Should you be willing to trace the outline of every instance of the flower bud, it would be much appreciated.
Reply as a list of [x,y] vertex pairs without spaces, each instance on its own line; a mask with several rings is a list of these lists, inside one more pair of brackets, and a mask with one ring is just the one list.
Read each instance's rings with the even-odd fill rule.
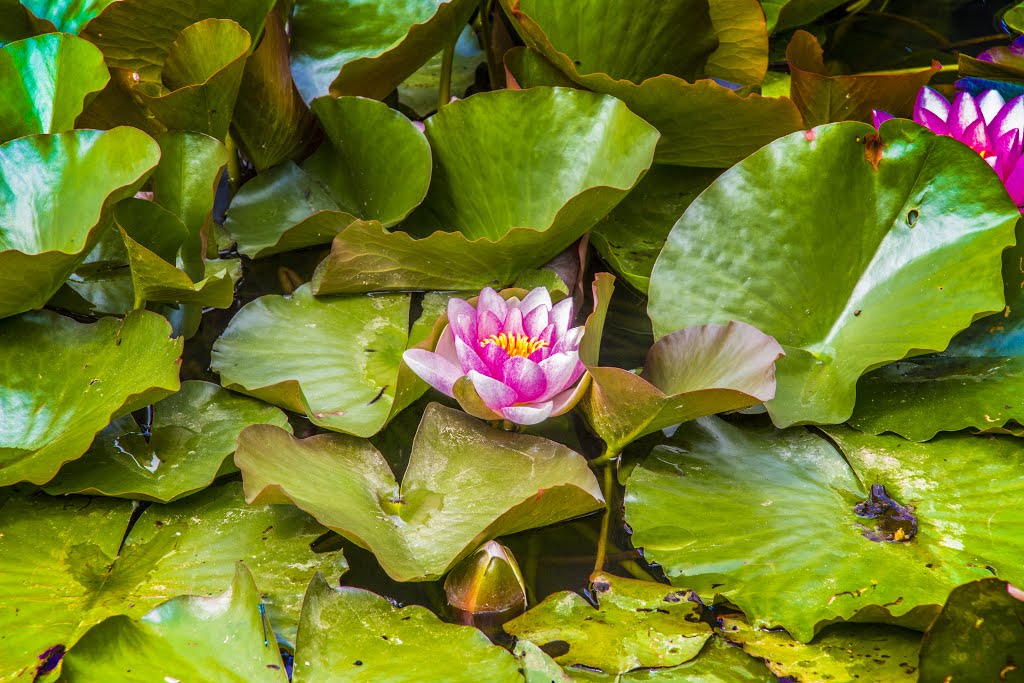
[[448,602],[461,622],[476,625],[478,620],[503,622],[523,612],[527,605],[525,586],[519,567],[510,550],[495,541],[489,541],[455,567],[449,574],[444,585]]

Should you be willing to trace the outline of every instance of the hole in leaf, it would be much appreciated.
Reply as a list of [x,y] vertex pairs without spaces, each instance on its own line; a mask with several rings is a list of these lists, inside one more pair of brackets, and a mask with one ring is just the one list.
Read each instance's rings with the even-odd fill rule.
[[857,503],[854,508],[855,514],[860,517],[876,520],[874,528],[865,531],[862,536],[876,542],[908,542],[916,535],[918,526],[917,520],[911,509],[900,504],[890,497],[883,485],[873,483],[868,499]]

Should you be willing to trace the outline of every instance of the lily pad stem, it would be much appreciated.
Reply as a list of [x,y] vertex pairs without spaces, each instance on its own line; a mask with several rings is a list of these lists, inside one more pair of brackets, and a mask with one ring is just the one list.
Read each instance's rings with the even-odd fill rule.
[[438,101],[438,112],[448,103],[451,98],[451,82],[453,66],[455,46],[454,41],[445,48],[443,55],[440,77]]
[[603,476],[603,492],[605,500],[605,509],[602,519],[595,559],[594,572],[603,571],[607,554],[608,538],[614,501],[615,485],[615,468],[616,460],[612,459],[605,464]]
[[230,133],[225,138],[225,145],[228,157],[227,164],[227,170],[229,190],[230,197],[234,197],[239,187],[241,175],[238,152]]
[[489,83],[492,90],[501,87],[499,76],[500,70],[493,52],[493,33],[492,16],[493,0],[480,0],[480,6],[478,16],[478,20],[480,24],[480,36],[486,59]]

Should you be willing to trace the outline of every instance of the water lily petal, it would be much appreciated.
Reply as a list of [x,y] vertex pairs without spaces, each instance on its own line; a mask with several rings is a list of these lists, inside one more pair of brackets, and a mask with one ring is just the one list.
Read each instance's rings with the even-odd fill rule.
[[584,327],[581,326],[568,331],[551,346],[552,353],[573,352],[578,351],[579,344],[585,331]]
[[[471,370],[475,370],[485,374],[490,374],[490,369],[478,353],[476,349],[485,350],[480,348],[478,343],[469,344],[457,336],[455,339],[455,348],[458,358],[460,366],[464,374]],[[495,346],[490,344],[486,346]]]
[[545,287],[537,287],[530,292],[522,301],[520,308],[525,316],[539,306],[544,305],[549,311],[552,307],[550,294]]
[[1015,167],[1021,156],[1021,144],[1020,133],[1015,130],[1007,133],[997,140],[994,146],[995,157],[990,157],[986,159],[993,167],[1001,179],[1005,180]]
[[948,120],[950,112],[950,107],[949,103],[940,93],[929,87],[926,86],[921,89],[916,100],[913,115],[913,120],[919,124],[926,125],[922,120],[919,120],[919,116],[925,112],[930,112],[940,120],[944,122]]
[[951,135],[949,127],[946,122],[935,114],[926,110],[922,110],[919,114],[915,114],[914,121],[927,128],[937,135]]
[[573,303],[571,297],[561,301],[552,308],[550,315],[550,321],[555,324],[555,336],[560,337],[565,334],[572,322],[573,312]]
[[575,387],[566,390],[556,395],[552,400],[553,407],[552,412],[552,416],[559,416],[571,410],[581,399],[590,383],[590,374],[585,374],[582,379]]
[[431,386],[449,396],[453,397],[452,386],[464,374],[457,366],[438,354],[422,349],[408,349],[403,354],[403,360],[412,371]]
[[962,91],[957,94],[953,102],[950,115],[946,120],[951,135],[962,140],[962,137],[976,121],[984,121],[977,103],[973,97],[966,91]]
[[884,111],[876,110],[872,110],[873,125],[877,129],[886,121],[894,118],[892,115]]
[[1019,163],[1012,169],[1004,182],[1008,193],[1018,207],[1024,206],[1024,163]]
[[457,298],[453,298],[448,301],[447,310],[449,324],[453,329],[454,334],[468,343],[478,339],[477,326],[477,311],[467,301]]
[[1024,130],[1024,94],[1012,99],[1004,105],[1000,111],[995,117],[989,126],[990,133],[992,137],[998,140],[1010,132]]
[[521,335],[525,333],[523,325],[523,316],[521,310],[517,308],[511,308],[505,320],[502,331],[510,336]]
[[538,364],[522,356],[514,356],[505,364],[503,380],[505,385],[513,389],[517,396],[517,403],[536,401],[544,394],[547,387],[547,380],[544,372]]
[[500,321],[504,321],[508,314],[509,308],[505,301],[494,289],[487,287],[481,291],[477,306],[477,311],[481,314],[488,311],[495,315]]
[[496,377],[500,377],[504,375],[504,365],[508,362],[510,357],[506,349],[497,344],[485,344],[479,353],[480,357],[487,366],[487,371],[483,373]]
[[501,408],[508,407],[516,402],[516,392],[504,383],[494,378],[475,371],[469,371],[468,376],[481,400],[492,410],[500,412]]
[[526,314],[523,319],[523,326],[525,333],[532,338],[538,338],[549,324],[549,310],[542,305],[535,307]]
[[501,334],[503,323],[503,319],[499,319],[492,311],[484,311],[478,315],[477,326],[478,340],[483,340]]
[[973,149],[975,151],[980,153],[989,151],[991,147],[984,120],[979,118],[969,125],[965,131],[957,138],[962,142]]
[[986,123],[991,123],[1005,104],[1005,100],[999,92],[995,90],[985,90],[977,100],[978,106]]
[[515,406],[503,408],[498,412],[506,419],[514,423],[522,425],[530,425],[537,424],[548,418],[552,412],[553,404],[549,401],[538,405],[528,406]]
[[537,364],[546,376],[547,388],[540,400],[549,400],[556,394],[563,391],[578,380],[584,372],[585,368],[579,359],[578,353],[572,352],[555,353]]

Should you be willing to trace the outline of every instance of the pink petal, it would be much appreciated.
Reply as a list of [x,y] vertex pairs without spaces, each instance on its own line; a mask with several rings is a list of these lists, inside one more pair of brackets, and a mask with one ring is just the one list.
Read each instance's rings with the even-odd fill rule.
[[492,410],[499,413],[502,408],[512,405],[516,402],[516,392],[506,385],[498,380],[475,371],[469,371],[468,376],[482,401]]
[[479,355],[489,370],[483,374],[498,377],[503,376],[503,372],[504,365],[509,361],[509,355],[505,349],[497,344],[492,344],[484,345],[479,353]]
[[920,90],[917,98],[915,104],[913,117],[914,121],[924,125],[923,121],[919,120],[919,115],[925,111],[930,112],[943,121],[948,121],[950,110],[949,102],[939,93],[930,87],[925,86]]
[[1005,181],[1006,190],[1017,206],[1024,206],[1024,163],[1018,163],[1009,174]]
[[552,415],[556,416],[564,414],[573,408],[582,397],[589,385],[590,379],[590,375],[584,375],[583,379],[574,388],[568,389],[556,395],[552,400],[553,407],[552,411]]
[[970,126],[977,121],[984,121],[977,103],[969,93],[963,91],[958,93],[953,103],[950,115],[947,119],[950,134],[960,140]]
[[477,324],[478,340],[482,341],[496,335],[500,334],[503,323],[503,318],[499,319],[492,311],[486,311],[478,316]]
[[550,321],[555,324],[555,336],[560,337],[564,335],[572,322],[573,312],[573,307],[572,298],[568,297],[557,304],[552,308],[550,315]]
[[580,341],[585,331],[584,327],[580,326],[567,332],[551,346],[552,354],[572,351],[577,351],[579,346]]
[[537,287],[530,292],[522,301],[520,308],[525,316],[539,306],[544,305],[549,311],[552,307],[552,304],[549,292],[545,287]]
[[999,139],[1005,135],[1012,131],[1021,131],[1024,126],[1024,94],[1007,102],[989,125],[989,130],[992,137]]
[[919,114],[915,114],[915,122],[919,123],[938,135],[950,135],[950,129],[946,122],[930,111],[923,110]]
[[552,409],[552,403],[549,401],[544,403],[532,406],[515,406],[503,408],[498,412],[506,419],[514,423],[524,425],[530,425],[537,424],[541,422],[551,415]]
[[884,111],[876,110],[872,110],[873,124],[876,129],[880,128],[881,124],[888,120],[894,118],[893,116]]
[[[455,349],[458,356],[459,364],[464,374],[471,370],[475,370],[482,373],[489,373],[489,369],[485,362],[481,358],[472,346],[479,348],[478,344],[468,344],[460,338],[456,337],[455,342]],[[490,344],[486,346],[494,346]]]
[[523,327],[525,332],[529,337],[534,338],[538,337],[545,329],[549,324],[549,310],[541,305],[534,308],[526,314],[523,320]]
[[469,303],[461,299],[453,298],[448,301],[447,312],[449,324],[453,329],[454,333],[468,343],[472,340],[477,340],[477,312]]
[[522,356],[512,356],[504,368],[504,384],[514,390],[517,396],[516,403],[535,401],[544,394],[547,386],[545,374],[541,369],[538,364]]
[[994,90],[987,90],[976,100],[986,124],[991,123],[1004,105],[1005,101],[998,91]]
[[538,364],[546,378],[547,388],[539,400],[549,400],[556,394],[564,390],[581,377],[585,370],[576,352],[565,352],[551,355]]
[[502,331],[511,336],[520,335],[524,334],[523,322],[523,318],[521,310],[517,308],[511,308],[505,320]]
[[421,349],[409,349],[404,352],[403,360],[412,371],[434,388],[453,398],[452,386],[463,374],[459,368],[438,354]]
[[504,321],[508,313],[509,308],[505,301],[496,291],[489,287],[481,291],[476,310],[480,313],[488,311],[494,314],[500,321]]
[[446,326],[439,338],[437,345],[435,346],[434,353],[440,356],[452,364],[458,366],[459,362],[454,342],[455,338],[450,326]]
[[977,152],[981,153],[989,150],[990,143],[985,126],[984,120],[979,118],[969,125],[962,135],[956,138]]
[[1011,131],[997,140],[994,147],[996,156],[987,158],[1001,179],[1005,179],[1016,166],[1021,156],[1021,141],[1019,131]]

